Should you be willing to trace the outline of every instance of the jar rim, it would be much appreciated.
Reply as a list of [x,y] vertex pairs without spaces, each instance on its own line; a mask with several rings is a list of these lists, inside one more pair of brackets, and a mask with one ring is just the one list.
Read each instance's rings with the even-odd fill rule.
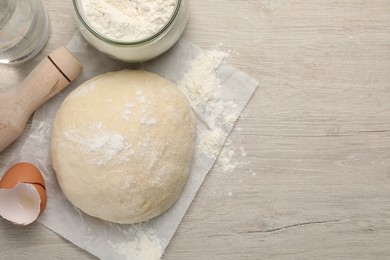
[[72,0],[75,11],[77,17],[89,32],[99,39],[109,44],[124,46],[141,45],[150,42],[154,40],[164,33],[170,28],[178,13],[181,6],[182,0],[176,0],[176,6],[170,18],[161,29],[160,29],[153,34],[145,38],[139,40],[131,41],[126,41],[116,40],[107,37],[100,33],[91,26],[84,17],[82,11],[80,4],[81,0]]

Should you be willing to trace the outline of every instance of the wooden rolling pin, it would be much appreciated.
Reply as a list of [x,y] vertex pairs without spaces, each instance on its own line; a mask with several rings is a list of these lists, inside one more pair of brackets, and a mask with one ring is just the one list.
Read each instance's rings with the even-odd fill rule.
[[82,67],[78,60],[64,47],[60,47],[54,51],[34,68],[32,72],[24,79],[20,86],[16,87],[4,92],[0,92],[0,152],[6,148],[10,144],[21,135],[30,117],[36,109],[67,86],[71,82],[81,73]]

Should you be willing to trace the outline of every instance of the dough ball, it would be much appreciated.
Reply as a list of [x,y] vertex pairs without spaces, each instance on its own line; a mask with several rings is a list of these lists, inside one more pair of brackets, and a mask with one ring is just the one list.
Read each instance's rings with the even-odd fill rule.
[[145,221],[163,213],[177,200],[186,182],[192,163],[196,130],[194,114],[186,98],[174,84],[156,74],[144,71],[123,70],[104,74],[87,81],[76,89],[65,99],[56,115],[52,131],[51,152],[53,166],[61,189],[70,202],[89,215],[105,220],[118,223],[135,223]]

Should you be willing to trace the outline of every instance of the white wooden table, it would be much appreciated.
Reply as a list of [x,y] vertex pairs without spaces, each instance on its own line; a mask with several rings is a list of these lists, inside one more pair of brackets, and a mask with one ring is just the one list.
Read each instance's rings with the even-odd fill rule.
[[[190,2],[191,18],[183,37],[204,48],[211,49],[223,44],[222,49],[231,51],[230,63],[258,80],[260,85],[230,138],[231,145],[227,148],[235,152],[230,163],[236,166],[232,172],[225,172],[221,162],[210,172],[162,259],[390,259],[390,0],[314,0],[310,1],[296,0],[198,0]],[[93,259],[95,258],[38,223],[20,228],[0,219],[0,259]],[[57,47],[67,43],[76,29],[71,1],[44,0],[51,19],[51,33],[48,44],[40,55],[30,62],[20,67],[0,67],[1,88],[15,87],[42,58]],[[13,150],[13,145],[0,154],[0,166],[4,166]]]

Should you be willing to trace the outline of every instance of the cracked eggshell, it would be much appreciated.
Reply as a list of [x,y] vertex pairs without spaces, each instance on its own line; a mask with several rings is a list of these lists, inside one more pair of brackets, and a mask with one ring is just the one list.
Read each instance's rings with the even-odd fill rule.
[[47,200],[44,180],[40,172],[33,164],[22,162],[11,167],[4,175],[0,181],[0,215],[4,218],[16,224],[26,225],[31,223],[39,217],[45,209]]

